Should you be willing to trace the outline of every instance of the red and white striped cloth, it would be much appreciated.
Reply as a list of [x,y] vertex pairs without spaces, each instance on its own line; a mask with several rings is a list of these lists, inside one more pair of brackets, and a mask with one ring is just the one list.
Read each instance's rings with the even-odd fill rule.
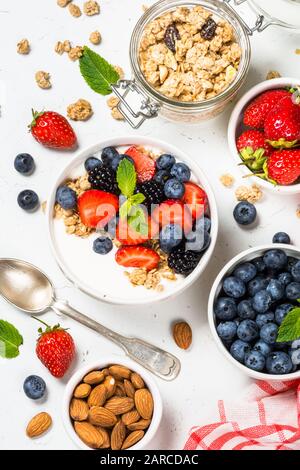
[[238,405],[226,404],[222,399],[218,404],[218,410],[220,421],[191,429],[190,434],[184,448],[186,450],[300,450],[300,380],[287,382],[271,382],[259,381],[250,386],[243,403]]

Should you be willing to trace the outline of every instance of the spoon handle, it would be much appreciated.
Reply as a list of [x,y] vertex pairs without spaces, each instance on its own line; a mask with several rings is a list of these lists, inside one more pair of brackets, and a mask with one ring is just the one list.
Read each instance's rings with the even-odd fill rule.
[[157,347],[137,338],[127,338],[113,331],[79,312],[72,307],[65,301],[55,301],[51,308],[58,314],[63,314],[97,332],[108,339],[112,341],[123,349],[129,357],[162,379],[170,381],[175,379],[179,374],[181,366],[180,361],[173,355]]

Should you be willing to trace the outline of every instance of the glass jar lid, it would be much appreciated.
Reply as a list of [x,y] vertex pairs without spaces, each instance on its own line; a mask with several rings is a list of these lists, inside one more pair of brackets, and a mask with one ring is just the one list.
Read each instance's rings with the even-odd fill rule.
[[[269,25],[276,25],[292,29],[297,29],[300,33],[300,0],[246,0],[248,3],[256,13],[263,16],[265,21]],[[243,3],[244,0],[235,0],[236,3]]]

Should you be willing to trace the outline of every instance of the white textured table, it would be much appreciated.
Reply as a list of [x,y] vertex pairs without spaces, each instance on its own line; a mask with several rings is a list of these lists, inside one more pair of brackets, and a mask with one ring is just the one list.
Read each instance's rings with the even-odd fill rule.
[[[232,218],[232,209],[235,204],[234,192],[220,186],[219,175],[228,171],[239,178],[239,173],[233,164],[227,148],[226,131],[230,109],[216,120],[194,127],[180,126],[158,119],[146,124],[137,134],[152,135],[170,141],[190,154],[202,167],[214,187],[219,206],[220,232],[216,251],[204,275],[194,286],[175,300],[147,308],[117,308],[96,301],[75,290],[62,275],[50,254],[42,211],[30,216],[19,209],[16,202],[18,192],[27,187],[35,189],[44,201],[54,176],[71,156],[52,153],[38,145],[27,132],[26,125],[31,121],[31,109],[52,109],[64,114],[67,105],[83,97],[93,102],[94,117],[86,123],[75,123],[81,149],[107,137],[132,133],[128,125],[111,120],[104,98],[93,93],[84,83],[78,71],[78,65],[53,52],[56,40],[69,39],[76,44],[88,43],[89,33],[99,28],[103,36],[103,44],[96,49],[112,63],[119,64],[129,73],[128,47],[131,31],[142,10],[143,0],[100,0],[102,12],[99,16],[74,19],[67,11],[56,6],[56,0],[31,0],[11,2],[0,1],[0,29],[2,33],[0,71],[0,79],[6,88],[0,123],[0,256],[22,258],[37,264],[51,276],[61,296],[67,298],[82,311],[125,334],[140,336],[178,355],[182,362],[182,373],[174,383],[158,382],[164,402],[164,414],[161,428],[150,448],[157,449],[181,449],[189,429],[206,415],[212,420],[218,398],[238,399],[248,382],[218,351],[211,337],[207,322],[207,300],[210,287],[218,271],[232,256],[249,247],[268,242],[276,231],[284,229],[290,233],[295,244],[300,245],[299,221],[295,214],[300,197],[279,197],[266,194],[262,202],[257,205],[260,221],[258,228],[246,232],[237,227]],[[0,318],[9,320],[17,326],[25,338],[19,358],[12,360],[0,360],[1,381],[0,394],[0,449],[75,449],[74,445],[64,432],[60,414],[61,401],[66,380],[59,381],[51,377],[37,359],[34,352],[38,325],[34,320],[20,313],[0,299]],[[294,52],[300,45],[300,36],[274,27],[252,38],[253,54],[251,70],[244,90],[264,79],[270,68],[288,76],[300,76],[300,58]],[[122,353],[117,347],[72,321],[63,320],[64,327],[70,327],[78,348],[78,357],[76,367],[110,353]],[[28,419],[43,408],[53,416],[54,424],[52,431],[39,441],[29,441],[24,432]],[[45,377],[49,391],[48,399],[42,407],[27,399],[22,390],[23,379],[33,372]],[[171,339],[170,326],[172,321],[184,318],[192,325],[194,337],[193,346],[190,352],[181,352]],[[37,170],[28,180],[16,173],[13,167],[13,158],[19,152],[29,152],[36,158]],[[53,88],[47,92],[35,86],[34,73],[41,69],[51,72]],[[16,54],[16,42],[26,36],[33,46],[29,57]],[[50,313],[43,318],[52,324],[58,319]]]

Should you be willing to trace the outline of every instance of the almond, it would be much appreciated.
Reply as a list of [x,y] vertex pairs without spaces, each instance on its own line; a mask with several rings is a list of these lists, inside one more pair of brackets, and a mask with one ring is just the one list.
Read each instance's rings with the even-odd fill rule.
[[74,397],[71,401],[69,411],[71,418],[76,421],[84,421],[88,418],[89,410],[88,404],[83,400],[75,398]]
[[91,392],[88,398],[88,405],[89,407],[96,406],[103,406],[107,398],[107,389],[104,384],[100,384],[95,387]]
[[104,375],[104,377],[107,377],[109,374],[109,369],[107,368],[103,369],[102,371]]
[[116,388],[116,382],[115,378],[109,375],[105,378],[104,383],[105,388],[106,386],[107,392],[107,398],[109,398],[113,396],[115,392]]
[[136,422],[139,421],[140,417],[139,413],[135,409],[133,410],[128,412],[122,415],[122,418],[121,418],[125,425],[127,426]]
[[126,397],[120,397],[114,396],[107,401],[105,405],[105,409],[109,410],[115,414],[113,415],[118,415],[123,414],[131,410],[134,406],[134,401],[132,398]]
[[130,431],[143,430],[147,429],[149,426],[151,422],[150,418],[149,420],[141,419],[140,421],[130,424],[127,427]]
[[90,385],[96,385],[102,382],[103,382],[104,378],[105,377],[103,372],[101,371],[92,371],[83,378],[83,382],[86,383]]
[[74,397],[77,398],[87,398],[89,395],[91,391],[91,385],[83,383],[82,383],[75,388],[74,393]]
[[127,367],[119,365],[112,365],[114,366],[110,366],[109,369],[110,374],[118,380],[127,379],[129,379],[131,375],[131,372]]
[[187,349],[191,346],[192,340],[192,332],[191,328],[188,323],[184,322],[179,322],[174,325],[173,330],[173,337],[178,347],[185,350]]
[[147,389],[143,388],[143,389],[136,390],[134,399],[136,408],[138,412],[142,417],[143,418],[148,420],[152,417],[154,405],[153,400],[152,394]]
[[89,411],[89,420],[91,424],[107,428],[113,427],[117,422],[117,418],[113,412],[105,408],[101,407],[92,407]]
[[28,424],[26,429],[26,433],[28,437],[32,438],[37,437],[45,433],[50,427],[52,423],[52,419],[50,415],[49,414],[45,412],[41,412],[33,417]]
[[101,445],[101,449],[106,449],[110,448],[111,444],[110,443],[110,436],[107,430],[102,427],[98,426],[97,425],[97,430],[102,434],[103,440],[103,444]]
[[124,424],[121,419],[114,427],[112,431],[111,438],[111,449],[114,450],[120,450],[122,447],[122,445],[126,436],[126,429]]
[[125,379],[124,382],[124,388],[127,396],[134,399],[135,389],[133,385],[130,381]]
[[122,446],[122,450],[127,449],[131,447],[143,438],[145,433],[141,430],[137,430],[139,431],[134,431],[129,434],[125,440]]
[[104,440],[102,435],[100,431],[95,427],[91,424],[87,422],[76,422],[75,420],[74,425],[75,431],[82,441],[91,448],[98,449],[103,445]]
[[139,374],[135,373],[132,373],[131,376],[131,381],[133,385],[136,389],[140,389],[145,387],[145,384],[142,378]]
[[126,393],[124,385],[121,381],[117,381],[116,386],[115,396],[121,397],[125,397],[126,395]]

